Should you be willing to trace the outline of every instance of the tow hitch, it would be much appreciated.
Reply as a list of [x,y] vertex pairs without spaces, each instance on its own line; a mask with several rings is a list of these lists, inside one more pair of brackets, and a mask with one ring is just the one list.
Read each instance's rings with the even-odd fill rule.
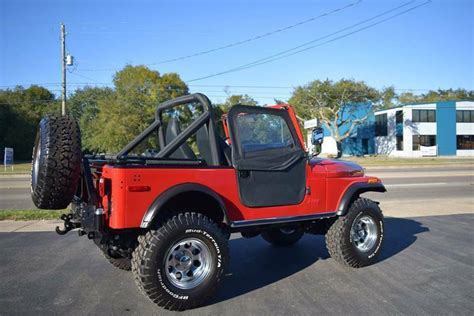
[[64,227],[62,230],[58,225],[55,230],[57,234],[62,235],[64,235],[70,231],[77,228],[81,227],[81,224],[78,222],[74,222],[72,221],[73,217],[73,214],[62,214],[60,218],[64,221]]

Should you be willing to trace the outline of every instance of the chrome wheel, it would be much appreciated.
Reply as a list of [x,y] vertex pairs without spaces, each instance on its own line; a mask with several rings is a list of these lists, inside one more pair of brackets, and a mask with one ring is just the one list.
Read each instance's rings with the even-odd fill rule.
[[351,228],[351,236],[352,242],[356,247],[359,251],[366,252],[372,249],[376,242],[378,238],[378,233],[377,226],[373,218],[369,216],[365,215],[357,218],[354,221]]
[[36,187],[39,174],[40,163],[41,149],[41,142],[39,137],[37,137],[35,150],[33,159],[32,174],[31,185],[31,189],[32,193],[33,191]]
[[200,240],[195,238],[187,238],[176,243],[171,247],[169,249],[165,258],[165,269],[168,280],[176,287],[182,289],[190,289],[194,288],[203,282],[210,274],[214,261],[208,246]]

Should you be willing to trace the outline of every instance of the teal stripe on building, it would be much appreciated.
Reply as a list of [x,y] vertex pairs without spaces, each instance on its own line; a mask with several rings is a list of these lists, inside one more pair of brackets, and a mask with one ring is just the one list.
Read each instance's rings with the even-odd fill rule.
[[438,155],[443,156],[447,156],[456,155],[456,101],[446,101],[444,102],[436,102],[436,113],[437,135]]

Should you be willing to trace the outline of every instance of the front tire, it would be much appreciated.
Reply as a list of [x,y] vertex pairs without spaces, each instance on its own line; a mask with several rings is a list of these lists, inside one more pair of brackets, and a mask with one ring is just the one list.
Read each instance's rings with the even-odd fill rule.
[[272,244],[279,247],[289,247],[297,242],[303,237],[304,233],[302,230],[294,229],[278,228],[275,228],[262,232],[263,239]]
[[338,218],[330,227],[326,235],[326,244],[329,254],[334,260],[343,265],[355,268],[369,265],[375,262],[376,256],[380,251],[384,234],[383,216],[378,204],[371,200],[364,198],[358,198],[351,206],[347,214]]
[[197,307],[201,305],[212,296],[221,280],[228,263],[228,243],[224,232],[209,218],[199,213],[181,213],[171,218],[158,229],[149,231],[139,239],[139,244],[132,255],[132,269],[138,286],[142,292],[158,305],[169,310],[184,310]]

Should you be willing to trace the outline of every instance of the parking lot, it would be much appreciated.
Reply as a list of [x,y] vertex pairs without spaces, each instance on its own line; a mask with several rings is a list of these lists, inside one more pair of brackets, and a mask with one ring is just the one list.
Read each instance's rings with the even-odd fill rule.
[[[231,265],[215,298],[205,306],[183,314],[211,315],[248,315],[369,314],[392,314],[429,315],[438,314],[471,315],[474,311],[474,234],[472,230],[474,219],[473,168],[459,166],[447,168],[436,167],[420,169],[370,169],[368,173],[381,175],[389,191],[385,194],[374,193],[369,196],[379,200],[386,216],[386,236],[380,259],[375,265],[357,270],[342,267],[328,257],[323,237],[308,235],[291,248],[274,248],[259,238],[245,239],[236,234],[230,241]],[[102,314],[133,314],[138,315],[165,314],[169,312],[157,307],[141,294],[136,287],[131,273],[116,269],[104,259],[95,245],[84,237],[78,238],[76,232],[61,237],[52,232],[52,223],[0,223],[0,250],[0,314],[67,314],[79,315]],[[20,181],[12,181],[16,184],[10,189],[18,192],[18,196],[7,201],[17,203],[29,203],[28,193]],[[9,190],[7,181],[3,180],[2,199]],[[11,230],[5,229],[10,224],[15,225]]]
[[[206,306],[184,313],[204,315],[313,314],[423,314],[472,314],[474,303],[473,232],[474,214],[408,218],[386,218],[386,238],[379,262],[375,265],[357,270],[341,267],[328,257],[323,238],[319,236],[307,236],[292,248],[281,249],[270,246],[260,238],[244,239],[236,235],[230,242],[231,256],[231,266],[216,297]],[[31,232],[27,233],[0,233],[0,248],[3,254],[0,258],[0,314],[70,314],[79,315],[102,314],[124,314],[147,315],[168,313],[155,306],[138,292],[131,273],[116,269],[103,259],[97,248],[85,238],[78,238],[74,232],[62,238],[51,232]]]

